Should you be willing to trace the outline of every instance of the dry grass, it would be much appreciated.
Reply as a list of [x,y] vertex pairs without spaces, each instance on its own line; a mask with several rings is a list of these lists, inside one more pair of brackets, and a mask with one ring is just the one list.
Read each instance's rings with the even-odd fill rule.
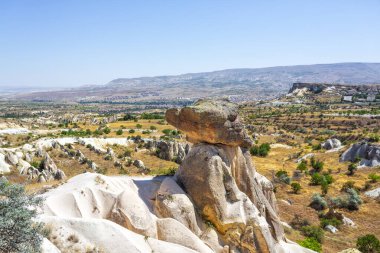
[[[362,193],[361,196],[364,202],[357,211],[338,210],[356,223],[357,227],[355,228],[343,226],[338,233],[334,234],[325,231],[325,240],[323,244],[323,252],[327,253],[331,253],[340,251],[350,247],[355,247],[356,239],[360,236],[370,233],[380,236],[380,213],[376,211],[380,208],[380,203],[375,200],[367,198]],[[289,185],[277,185],[276,196],[278,200],[290,200],[293,204],[289,206],[282,201],[278,201],[279,210],[281,219],[289,223],[294,217],[297,214],[304,218],[308,219],[313,225],[319,225],[318,212],[308,206],[311,198],[314,193],[321,193],[320,186],[309,186],[310,176],[304,176],[299,182],[302,187],[300,194],[293,194]],[[380,170],[375,168],[370,168],[360,169],[352,176],[346,175],[348,163],[339,163],[339,157],[340,153],[336,152],[332,153],[316,152],[316,158],[321,160],[325,163],[324,170],[331,169],[334,180],[327,195],[334,197],[342,194],[340,190],[343,184],[350,180],[355,181],[355,185],[362,188],[368,180],[368,174],[376,172],[380,175]],[[257,171],[272,180],[275,171],[282,169],[286,170],[291,177],[297,165],[294,159],[289,159],[289,155],[300,152],[300,148],[285,149],[283,148],[276,148],[271,150],[268,156],[264,158],[254,157],[252,158],[256,166]],[[287,238],[295,241],[299,240],[303,237],[297,232],[287,230]],[[380,187],[380,183],[374,183],[371,188]]]

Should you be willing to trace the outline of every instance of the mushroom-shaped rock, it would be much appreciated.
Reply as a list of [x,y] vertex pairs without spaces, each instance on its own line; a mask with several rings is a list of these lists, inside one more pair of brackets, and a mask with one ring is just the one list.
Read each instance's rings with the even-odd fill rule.
[[252,141],[246,133],[243,125],[240,121],[238,115],[238,106],[235,104],[223,99],[217,100],[203,99],[198,101],[193,105],[179,109],[175,108],[167,110],[166,115],[167,122],[180,130],[185,132],[189,141],[193,143],[205,142],[215,144],[223,144],[233,146],[239,146],[248,147],[252,145]]

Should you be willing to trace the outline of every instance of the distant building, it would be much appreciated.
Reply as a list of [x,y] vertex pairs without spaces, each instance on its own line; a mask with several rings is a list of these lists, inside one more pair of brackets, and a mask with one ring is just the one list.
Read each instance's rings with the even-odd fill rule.
[[367,96],[367,100],[368,102],[372,102],[376,100],[376,94],[368,94]]
[[353,102],[352,101],[353,96],[343,96],[343,101],[349,102]]

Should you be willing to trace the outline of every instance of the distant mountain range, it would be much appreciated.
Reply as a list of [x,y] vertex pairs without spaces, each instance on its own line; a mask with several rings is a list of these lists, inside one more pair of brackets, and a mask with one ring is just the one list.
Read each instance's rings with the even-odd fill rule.
[[211,72],[182,74],[182,75],[115,79],[104,85],[94,86],[87,86],[59,91],[38,92],[14,95],[10,98],[39,101],[57,101],[96,102],[116,103],[146,101],[160,101],[184,99],[195,99],[203,97],[210,97],[229,96],[233,99],[242,101],[247,100],[268,99],[288,92],[292,84],[296,82],[331,83],[346,84],[380,84],[380,63],[338,63],[333,64],[299,65],[249,69],[230,69]]

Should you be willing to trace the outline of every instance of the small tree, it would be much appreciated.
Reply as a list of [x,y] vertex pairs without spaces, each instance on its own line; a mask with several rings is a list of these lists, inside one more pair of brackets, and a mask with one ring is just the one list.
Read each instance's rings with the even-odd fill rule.
[[111,131],[111,129],[107,127],[106,128],[105,127],[103,131],[105,134],[109,134]]
[[302,161],[298,164],[297,169],[301,171],[302,171],[302,172],[307,170],[307,161],[305,160],[300,160]]
[[139,129],[143,128],[142,127],[142,125],[140,124],[136,124],[136,128]]
[[37,214],[36,208],[42,204],[42,198],[26,194],[23,186],[14,184],[14,186],[4,179],[0,178],[0,252],[39,252],[42,241],[42,236],[43,224],[34,222],[33,220]]
[[321,190],[323,195],[326,195],[328,193],[329,185],[327,181],[325,180],[323,180],[321,184]]
[[357,169],[357,165],[355,163],[351,163],[350,165],[349,163],[348,170],[349,171],[348,175],[354,175],[354,174]]
[[123,134],[123,130],[122,129],[118,129],[116,132],[117,135],[122,135]]
[[323,162],[319,160],[315,160],[315,159],[313,156],[310,161],[311,165],[315,172],[319,172],[323,170],[324,164]]
[[302,187],[301,186],[298,182],[295,182],[291,183],[291,185],[292,189],[295,194],[298,194]]
[[367,235],[360,237],[357,240],[357,248],[363,253],[376,253],[380,252],[380,242],[376,237],[375,235],[371,234],[367,234]]
[[301,228],[301,230],[302,234],[306,236],[306,237],[310,237],[315,239],[320,243],[322,243],[324,237],[324,233],[323,229],[317,226],[305,226]]

